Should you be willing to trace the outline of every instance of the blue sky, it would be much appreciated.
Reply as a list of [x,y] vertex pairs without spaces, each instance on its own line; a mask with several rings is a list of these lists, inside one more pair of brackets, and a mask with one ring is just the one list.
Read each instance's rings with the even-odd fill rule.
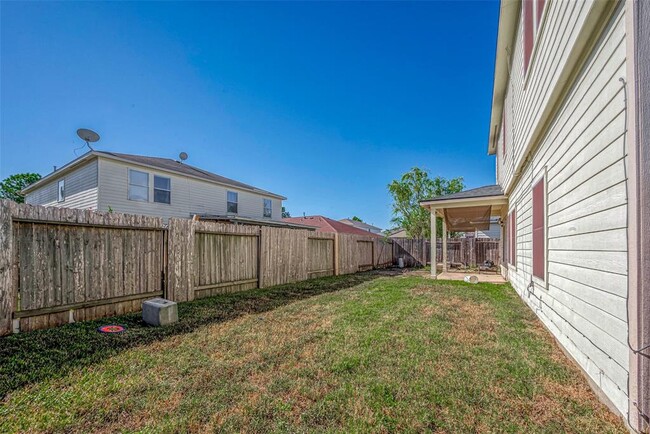
[[17,172],[31,171],[46,174],[76,157],[73,150],[82,144],[75,134],[76,128],[89,127],[102,134],[97,149],[174,158],[183,150],[190,155],[188,163],[289,197],[285,205],[292,215],[321,214],[338,219],[355,215],[380,226],[388,227],[391,214],[387,184],[415,165],[445,177],[464,176],[467,188],[494,183],[494,158],[486,155],[498,13],[498,2],[458,2],[417,3],[101,3],[1,2],[0,11],[0,179]]

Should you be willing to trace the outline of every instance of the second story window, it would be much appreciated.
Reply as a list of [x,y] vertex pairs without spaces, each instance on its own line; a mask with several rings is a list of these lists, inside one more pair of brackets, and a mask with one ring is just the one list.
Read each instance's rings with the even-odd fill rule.
[[58,202],[64,202],[65,200],[65,180],[62,180],[58,181]]
[[234,213],[234,214],[238,213],[238,193],[230,191],[228,191],[227,194],[227,213]]
[[270,199],[263,199],[263,217],[270,218],[272,217],[272,200]]
[[170,178],[154,175],[154,202],[160,203],[171,204],[171,182]]
[[129,169],[128,176],[128,200],[148,202],[149,198],[148,196],[149,190],[149,174],[145,172]]
[[523,9],[523,37],[524,59],[524,75],[528,71],[531,59],[533,48],[538,30],[540,25],[545,4],[545,0],[524,0],[522,5]]

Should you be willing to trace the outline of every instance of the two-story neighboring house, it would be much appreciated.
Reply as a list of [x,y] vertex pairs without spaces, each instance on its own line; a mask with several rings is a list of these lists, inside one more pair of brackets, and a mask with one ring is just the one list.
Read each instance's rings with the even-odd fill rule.
[[76,159],[24,189],[26,203],[47,206],[87,209],[156,216],[166,219],[171,217],[188,218],[194,215],[238,216],[256,219],[281,221],[282,202],[285,197],[171,159],[98,151],[91,151]]
[[425,201],[421,204],[445,222],[445,230],[453,230],[455,225],[484,224],[489,216],[501,218],[505,262],[501,272],[583,371],[600,397],[639,431],[647,432],[650,412],[650,178],[650,1],[617,1],[505,0],[501,1],[488,153],[496,155],[497,184]]

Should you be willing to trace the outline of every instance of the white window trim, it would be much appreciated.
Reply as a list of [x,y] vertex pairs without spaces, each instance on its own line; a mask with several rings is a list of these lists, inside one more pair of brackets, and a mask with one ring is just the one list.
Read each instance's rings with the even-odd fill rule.
[[[519,250],[518,245],[518,241],[519,231],[517,231],[518,206],[518,202],[515,202],[513,207],[509,209],[508,214],[508,235],[508,248],[509,252],[508,263],[509,267],[515,272],[517,272],[519,266],[519,262],[518,254]],[[514,211],[514,219],[509,218]],[[511,248],[514,243],[514,253]],[[512,263],[514,258],[514,264]]]
[[65,179],[62,179],[57,182],[57,202],[60,203],[65,202],[66,197],[65,190]]
[[[272,218],[273,214],[273,202],[271,199],[263,198],[263,217],[266,218]],[[268,209],[269,209],[269,214],[267,217],[266,213],[266,209],[267,209],[265,205],[266,203],[266,201],[268,201],[270,205]]]
[[[171,177],[170,177],[154,174],[153,189],[153,196],[152,198],[154,203],[165,205],[171,205],[171,192],[172,182]],[[156,197],[155,194],[156,190],[165,191],[169,193],[169,203],[156,201]],[[156,187],[155,182],[156,178],[161,178],[169,180],[169,188],[168,190]]]
[[[227,190],[226,193],[226,214],[239,214],[239,196],[238,192],[229,190]],[[234,212],[229,210],[229,203],[233,203],[236,204],[237,210]],[[230,192],[231,193],[235,194],[236,198],[236,202],[231,202],[228,197]]]
[[[540,288],[546,291],[548,291],[548,228],[548,197],[547,170],[544,166],[534,179],[531,185],[531,263],[531,267],[530,271],[532,280],[536,288]],[[534,249],[532,242],[534,227],[532,227],[533,203],[533,187],[541,180],[543,180],[544,192],[543,196],[544,216],[544,223],[543,227],[544,231],[544,280],[541,279],[533,274]]]
[[[150,181],[149,183],[150,173],[139,170],[129,168],[127,175],[127,200],[138,202],[149,202],[150,191]],[[146,188],[147,192],[147,196],[146,200],[136,199],[132,199],[130,193],[130,187],[132,186],[131,181],[131,172],[136,172],[148,175],[147,176],[147,184]],[[145,187],[143,186],[133,184],[133,186],[140,187]]]

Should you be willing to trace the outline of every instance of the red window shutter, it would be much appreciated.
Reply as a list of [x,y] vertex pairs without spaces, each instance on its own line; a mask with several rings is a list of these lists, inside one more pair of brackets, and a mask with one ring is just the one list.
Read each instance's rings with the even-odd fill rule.
[[510,245],[509,241],[510,237],[510,214],[506,215],[506,220],[504,232],[504,239],[502,240],[503,244],[504,263],[507,264],[510,262],[510,251],[509,253]]
[[536,27],[538,28],[540,24],[543,11],[545,4],[545,0],[537,0],[536,10],[537,20]]
[[545,279],[545,199],[545,189],[544,180],[542,177],[533,187],[533,204],[532,227],[533,232],[532,243],[533,275],[543,280]]
[[526,73],[528,69],[533,47],[534,37],[534,21],[533,0],[523,0],[523,20],[524,32],[523,36],[524,52],[524,73]]

